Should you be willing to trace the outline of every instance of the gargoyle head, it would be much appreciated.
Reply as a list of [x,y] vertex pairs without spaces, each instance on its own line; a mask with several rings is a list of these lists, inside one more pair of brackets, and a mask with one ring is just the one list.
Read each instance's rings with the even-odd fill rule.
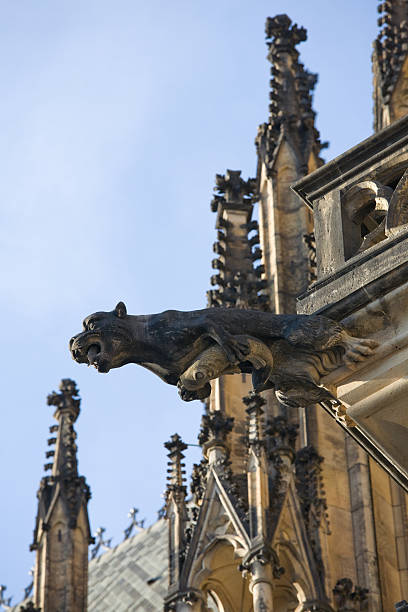
[[84,331],[72,337],[69,343],[69,348],[73,359],[79,363],[86,363],[95,367],[99,372],[106,373],[111,369],[120,367],[130,362],[130,348],[132,337],[130,329],[126,307],[123,302],[119,302],[113,311],[107,312],[97,312],[90,315],[82,322]]

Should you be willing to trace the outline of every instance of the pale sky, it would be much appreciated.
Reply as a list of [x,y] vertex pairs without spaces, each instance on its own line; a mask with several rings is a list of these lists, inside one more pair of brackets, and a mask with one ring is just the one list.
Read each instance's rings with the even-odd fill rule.
[[[200,402],[182,403],[174,389],[138,366],[130,365],[103,375],[73,362],[67,350],[68,339],[80,330],[83,317],[97,310],[111,310],[120,299],[126,302],[130,314],[157,312],[171,307],[185,310],[204,307],[210,277],[215,216],[209,211],[215,173],[224,173],[226,168],[242,169],[244,178],[256,175],[255,138],[258,125],[267,119],[269,71],[264,38],[265,17],[285,12],[308,31],[308,41],[298,46],[305,68],[319,74],[314,104],[322,140],[332,144],[324,153],[327,161],[372,133],[371,44],[377,33],[376,2],[367,0],[308,0],[207,1],[121,0],[1,0],[0,5],[0,82],[2,86],[0,125],[2,283],[3,332],[0,467],[0,582],[18,603],[35,557],[29,550],[36,511],[36,493],[43,471],[49,424],[53,424],[52,409],[46,405],[46,394],[57,388],[61,378],[74,378],[82,396],[82,411],[77,423],[80,473],[86,477],[93,493],[89,508],[92,532],[102,525],[115,546],[122,540],[129,508],[135,505],[150,525],[163,502],[167,462],[164,444],[176,430],[186,442],[195,443],[202,411]],[[187,452],[189,465],[200,458],[199,450],[192,446]]]

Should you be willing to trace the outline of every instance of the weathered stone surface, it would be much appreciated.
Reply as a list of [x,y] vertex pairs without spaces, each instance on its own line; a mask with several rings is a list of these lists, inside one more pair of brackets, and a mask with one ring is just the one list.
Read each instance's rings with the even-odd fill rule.
[[253,262],[258,262],[263,257],[259,245],[258,222],[252,219],[253,205],[257,199],[256,184],[256,179],[242,180],[240,171],[227,170],[225,175],[216,175],[216,189],[217,193],[211,203],[211,209],[217,213],[216,227],[218,240],[213,244],[213,250],[220,257],[212,262],[213,268],[218,269],[218,274],[211,277],[211,283],[215,288],[207,293],[209,307],[229,307],[246,308],[266,310],[268,305],[268,296],[264,293],[265,283],[263,278],[264,269],[262,265],[255,266]]
[[[370,460],[348,439],[346,445],[356,578],[357,583],[368,589],[367,602],[370,610],[390,609],[406,582],[406,558],[404,554],[406,528],[396,529],[401,523],[401,502],[397,500],[394,512],[389,479],[377,465],[383,466],[399,483],[408,488],[408,456],[406,449],[408,422],[406,407],[406,370],[408,362],[408,236],[405,219],[408,117],[405,117],[352,149],[296,184],[294,188],[314,210],[318,274],[318,280],[299,299],[299,312],[327,314],[340,321],[356,334],[375,339],[380,345],[371,363],[358,365],[353,373],[341,368],[327,376],[324,381],[346,409],[346,416],[354,426],[349,432],[371,455],[378,464]],[[339,413],[332,412],[339,421]]]
[[64,378],[60,385],[60,393],[53,392],[48,397],[48,404],[55,407],[55,417],[59,423],[50,427],[50,432],[57,434],[48,439],[48,445],[55,446],[55,451],[48,451],[46,457],[53,456],[53,463],[45,465],[45,469],[51,469],[51,475],[42,479],[38,493],[38,510],[33,542],[31,549],[36,551],[36,562],[34,576],[34,604],[45,612],[53,610],[64,612],[87,609],[88,546],[93,540],[91,535],[87,511],[87,505],[90,498],[90,490],[84,478],[78,475],[76,436],[74,425],[80,411],[80,401],[75,382]]
[[379,130],[407,113],[407,63],[408,41],[408,4],[406,0],[390,0],[380,3],[378,10],[381,15],[378,21],[380,32],[374,44],[373,62],[374,84],[374,129]]
[[280,402],[289,406],[306,406],[321,401],[334,399],[331,393],[319,385],[321,376],[335,369],[343,363],[348,365],[362,361],[371,356],[376,345],[374,341],[350,337],[342,326],[324,317],[314,316],[280,315],[250,310],[217,308],[189,312],[169,311],[159,314],[143,316],[128,316],[124,303],[120,302],[112,312],[96,312],[84,320],[84,331],[70,340],[71,353],[76,361],[93,365],[102,373],[129,363],[140,364],[159,375],[165,382],[178,386],[183,400],[202,399],[210,394],[209,380],[238,372],[251,373],[255,392],[273,387]]

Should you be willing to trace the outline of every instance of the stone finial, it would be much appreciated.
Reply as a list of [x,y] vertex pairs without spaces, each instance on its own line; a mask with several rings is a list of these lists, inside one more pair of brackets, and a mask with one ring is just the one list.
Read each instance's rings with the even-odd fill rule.
[[102,549],[107,550],[111,548],[112,538],[105,539],[104,534],[106,532],[106,528],[100,526],[96,531],[94,536],[95,544],[90,553],[91,559],[94,559]]
[[[219,257],[212,261],[212,267],[219,272],[211,277],[211,284],[217,288],[208,292],[209,306],[215,306],[264,309],[267,304],[267,296],[262,293],[267,283],[261,278],[264,271],[262,266],[254,267],[254,262],[262,258],[262,253],[259,247],[259,240],[258,225],[256,221],[251,221],[253,202],[257,199],[255,179],[243,180],[240,171],[227,170],[225,175],[217,174],[215,190],[217,193],[211,203],[212,210],[217,213],[217,241],[213,246],[213,250]],[[257,232],[250,236],[253,231]]]
[[79,415],[80,411],[80,400],[78,396],[78,390],[75,382],[69,379],[63,379],[59,385],[60,393],[53,391],[47,398],[48,405],[57,407],[54,414],[59,424],[50,427],[50,433],[58,434],[48,439],[48,446],[56,444],[56,451],[47,451],[46,458],[54,457],[53,464],[45,464],[45,469],[52,469],[53,476],[61,476],[67,481],[78,476],[76,433],[73,426]]
[[198,441],[201,446],[203,446],[205,452],[212,447],[226,447],[226,442],[228,434],[232,431],[234,420],[234,418],[225,416],[221,411],[217,410],[203,415],[201,425],[200,433],[198,437]]
[[380,15],[378,22],[380,29],[378,36],[374,44],[375,52],[381,81],[380,85],[384,104],[388,103],[397,80],[404,60],[408,51],[408,0],[388,0],[379,2],[378,9]]
[[56,406],[57,409],[67,409],[73,412],[77,417],[79,413],[80,400],[78,398],[79,393],[75,381],[68,379],[62,379],[59,386],[60,394],[54,391],[48,395],[47,400],[48,405]]
[[124,531],[124,540],[128,539],[131,535],[134,530],[143,530],[144,528],[145,519],[139,520],[137,519],[137,515],[139,511],[137,508],[134,507],[129,510],[128,517],[131,521],[128,527]]
[[285,453],[290,455],[293,461],[295,454],[295,444],[298,433],[299,424],[291,423],[289,422],[287,417],[283,415],[275,416],[269,421],[265,432],[268,442],[268,450],[272,455]]
[[364,604],[367,600],[368,590],[359,586],[355,586],[353,591],[353,583],[351,579],[347,578],[343,578],[338,580],[333,590],[333,596],[337,612],[358,612],[364,609]]
[[168,463],[167,492],[167,499],[170,493],[172,493],[176,502],[180,502],[183,501],[186,495],[185,476],[185,464],[181,461],[184,457],[183,452],[188,446],[184,443],[179,435],[176,433],[172,435],[170,440],[164,444],[165,448],[169,451],[168,455],[169,459]]
[[296,47],[300,42],[306,41],[307,37],[307,33],[306,29],[297,25],[292,23],[291,19],[285,14],[281,14],[272,18],[268,17],[266,21],[265,28],[266,39],[270,41],[268,43],[269,53],[268,59],[272,62],[276,53],[283,52],[287,52],[295,55],[297,60],[298,54]]
[[312,150],[318,161],[320,152],[327,144],[320,143],[319,134],[314,125],[315,113],[312,108],[312,93],[317,81],[317,75],[307,72],[299,61],[299,53],[295,46],[307,39],[307,34],[305,29],[293,23],[286,14],[267,18],[266,25],[266,35],[268,50],[267,58],[272,64],[271,68],[269,122],[261,125],[255,142],[260,156],[266,165],[269,174],[273,163],[275,150],[282,133],[285,132],[303,160],[306,172],[308,158]]
[[225,175],[220,174],[216,174],[215,180],[216,186],[213,188],[216,193],[211,203],[211,207],[214,213],[218,211],[220,206],[233,205],[240,207],[251,207],[256,198],[255,194],[256,190],[256,179],[248,179],[246,182],[241,176],[241,170],[236,171],[227,169]]
[[166,510],[165,505],[164,503],[163,506],[161,506],[157,512],[157,520],[159,520],[165,518],[166,514]]
[[4,585],[0,585],[0,605],[7,607],[9,607],[11,606],[12,596],[6,598],[5,596],[5,592],[7,589],[8,588]]
[[22,606],[20,606],[19,611],[20,612],[41,612],[41,608],[37,607],[35,607],[33,602],[31,601],[29,601],[26,605]]
[[24,588],[24,599],[27,599],[31,594],[33,590],[34,582],[34,567],[32,567],[29,572],[29,575],[31,580],[28,586]]

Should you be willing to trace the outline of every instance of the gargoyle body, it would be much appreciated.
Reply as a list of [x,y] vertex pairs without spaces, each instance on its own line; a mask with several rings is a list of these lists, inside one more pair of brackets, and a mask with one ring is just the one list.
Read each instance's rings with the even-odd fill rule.
[[187,401],[206,398],[211,390],[209,381],[222,375],[240,372],[252,374],[253,386],[256,391],[274,388],[279,401],[289,406],[305,406],[334,397],[328,391],[319,385],[321,377],[343,364],[349,365],[364,360],[373,353],[377,342],[351,337],[340,324],[322,316],[312,315],[278,315],[262,311],[231,308],[216,308],[185,312],[171,310],[158,314],[134,316],[128,315],[124,304],[120,302],[112,312],[97,312],[87,317],[83,323],[84,330],[69,341],[72,355],[77,362],[92,365],[101,373],[131,363],[142,365],[170,384],[177,385],[182,399]]

